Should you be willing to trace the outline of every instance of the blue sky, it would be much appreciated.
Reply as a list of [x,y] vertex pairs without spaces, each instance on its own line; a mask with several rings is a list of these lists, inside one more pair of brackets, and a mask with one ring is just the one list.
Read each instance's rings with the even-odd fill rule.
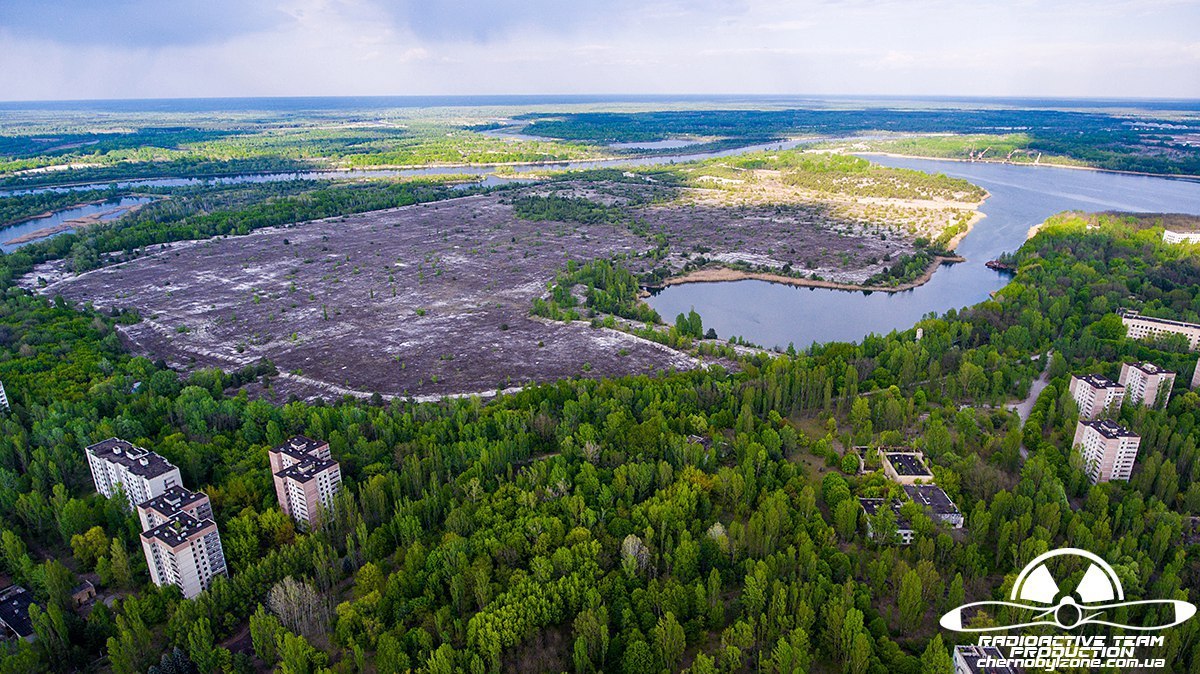
[[591,0],[29,0],[0,0],[0,100],[218,96],[560,93],[710,93],[1173,97],[1200,98],[1200,2],[1191,0]]

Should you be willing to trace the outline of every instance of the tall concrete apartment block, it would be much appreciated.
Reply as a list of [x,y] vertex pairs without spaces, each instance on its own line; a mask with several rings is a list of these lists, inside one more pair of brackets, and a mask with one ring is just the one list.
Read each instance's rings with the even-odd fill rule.
[[142,545],[153,582],[161,587],[169,584],[179,586],[185,598],[191,598],[208,589],[216,576],[228,574],[217,525],[212,519],[202,519],[189,512],[179,511],[158,525],[140,534]]
[[318,441],[302,436],[296,436],[268,452],[278,501],[283,511],[305,526],[311,526],[319,517],[322,510],[330,508],[341,482],[340,465],[332,460],[328,443]]
[[1120,317],[1127,330],[1127,336],[1132,339],[1157,338],[1171,334],[1180,334],[1187,338],[1190,349],[1194,351],[1200,348],[1200,325],[1178,321],[1141,316],[1137,312],[1126,310],[1120,312]]
[[1129,480],[1140,443],[1140,437],[1110,420],[1082,420],[1078,422],[1073,444],[1082,454],[1087,466],[1086,470],[1093,483],[1106,482],[1113,480]]
[[1141,404],[1149,408],[1165,407],[1168,402],[1176,375],[1151,363],[1123,363],[1118,381],[1126,387],[1126,394],[1132,404]]
[[10,407],[6,392],[3,385],[3,382],[0,382],[0,411],[6,411],[10,409]]
[[213,513],[209,497],[204,492],[193,492],[177,485],[159,496],[139,504],[137,510],[143,531],[149,531],[163,524],[182,513],[199,520],[213,520]]
[[1102,416],[1120,407],[1125,394],[1126,387],[1101,375],[1095,374],[1090,374],[1079,376],[1072,376],[1068,387],[1079,408],[1081,418],[1092,419]]
[[114,497],[119,489],[123,489],[131,506],[136,509],[143,531],[140,538],[152,580],[159,586],[171,584],[180,587],[185,598],[192,598],[210,587],[214,576],[227,574],[223,550],[207,494],[192,492],[182,487],[179,469],[160,455],[117,438],[111,438],[85,448],[97,491],[109,497]]
[[115,496],[119,488],[123,488],[131,510],[138,504],[162,494],[172,487],[181,485],[182,480],[178,469],[158,454],[116,438],[111,438],[86,447],[86,453],[97,492],[111,498]]

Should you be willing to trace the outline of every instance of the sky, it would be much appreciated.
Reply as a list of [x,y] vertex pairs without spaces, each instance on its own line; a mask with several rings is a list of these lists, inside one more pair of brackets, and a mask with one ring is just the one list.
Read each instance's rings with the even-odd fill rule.
[[0,0],[0,100],[31,100],[255,96],[541,94],[673,94],[904,95],[1200,98],[1200,2],[1194,0],[39,0]]

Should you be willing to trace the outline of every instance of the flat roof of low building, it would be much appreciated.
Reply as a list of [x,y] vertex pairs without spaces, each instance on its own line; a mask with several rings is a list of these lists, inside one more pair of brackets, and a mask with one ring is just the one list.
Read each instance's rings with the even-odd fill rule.
[[1112,388],[1122,388],[1125,386],[1099,374],[1076,375],[1075,378],[1084,382],[1093,388],[1103,389]]
[[1187,328],[1200,329],[1200,325],[1186,322],[1141,315],[1141,314],[1133,310],[1122,310],[1117,313],[1123,318],[1135,319]]
[[173,548],[185,544],[189,539],[210,526],[215,527],[215,523],[209,519],[200,520],[187,513],[178,513],[165,522],[141,535],[148,540],[157,540]]
[[[872,517],[876,515],[885,502],[885,499],[881,498],[859,497],[858,500],[861,506],[868,516]],[[901,502],[897,500],[891,500],[890,505],[896,516],[896,521],[897,525],[900,530],[906,530],[911,528],[911,523],[901,515],[900,510],[902,506]]]
[[1135,363],[1127,363],[1128,366],[1140,370],[1148,375],[1171,374],[1176,374],[1149,362],[1137,362]]
[[86,451],[102,459],[122,465],[131,473],[148,478],[158,477],[177,468],[160,455],[156,453],[115,437],[87,446]]
[[31,620],[29,616],[29,607],[34,603],[32,594],[22,587],[13,585],[0,592],[0,620],[13,632],[22,638],[28,638],[34,634]]
[[294,480],[303,483],[311,480],[331,467],[336,466],[337,462],[330,459],[319,459],[311,456],[307,457],[275,474],[282,478]]
[[1007,659],[1001,650],[995,647],[983,647],[973,644],[955,646],[955,653],[966,666],[971,674],[1017,674],[1018,670],[1009,665],[989,667],[979,667],[977,663],[982,659],[994,659],[998,661],[1006,661]]
[[938,515],[953,515],[960,514],[959,510],[943,489],[935,485],[907,485],[902,488],[910,499],[929,510]]
[[1112,439],[1124,437],[1140,437],[1114,421],[1105,419],[1106,420],[1085,420],[1078,422],[1084,425],[1094,429],[1107,438]]
[[919,477],[923,476],[932,477],[932,475],[917,454],[905,452],[904,453],[888,452],[883,452],[883,455],[893,468],[898,475],[905,476],[914,476]]

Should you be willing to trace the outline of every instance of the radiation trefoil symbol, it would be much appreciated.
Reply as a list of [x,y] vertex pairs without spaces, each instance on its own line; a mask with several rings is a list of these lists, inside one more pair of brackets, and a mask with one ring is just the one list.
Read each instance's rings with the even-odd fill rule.
[[[1085,625],[1100,625],[1140,631],[1162,630],[1183,623],[1196,613],[1196,605],[1178,600],[1157,600],[1125,601],[1123,587],[1113,568],[1105,561],[1093,553],[1075,548],[1062,548],[1039,555],[1024,567],[1014,583],[1010,601],[981,601],[963,605],[948,612],[939,621],[944,629],[961,632],[992,632],[1047,625],[1069,631]],[[1046,563],[1058,557],[1081,557],[1089,566],[1073,592],[1063,592]],[[1002,607],[1017,609],[1026,617],[1013,624],[978,627],[963,625],[964,614],[971,615],[975,610]],[[1130,624],[1111,619],[1110,611],[1129,607],[1131,616],[1142,610],[1154,616],[1154,621]],[[1153,612],[1164,607],[1171,607],[1169,611]]]

